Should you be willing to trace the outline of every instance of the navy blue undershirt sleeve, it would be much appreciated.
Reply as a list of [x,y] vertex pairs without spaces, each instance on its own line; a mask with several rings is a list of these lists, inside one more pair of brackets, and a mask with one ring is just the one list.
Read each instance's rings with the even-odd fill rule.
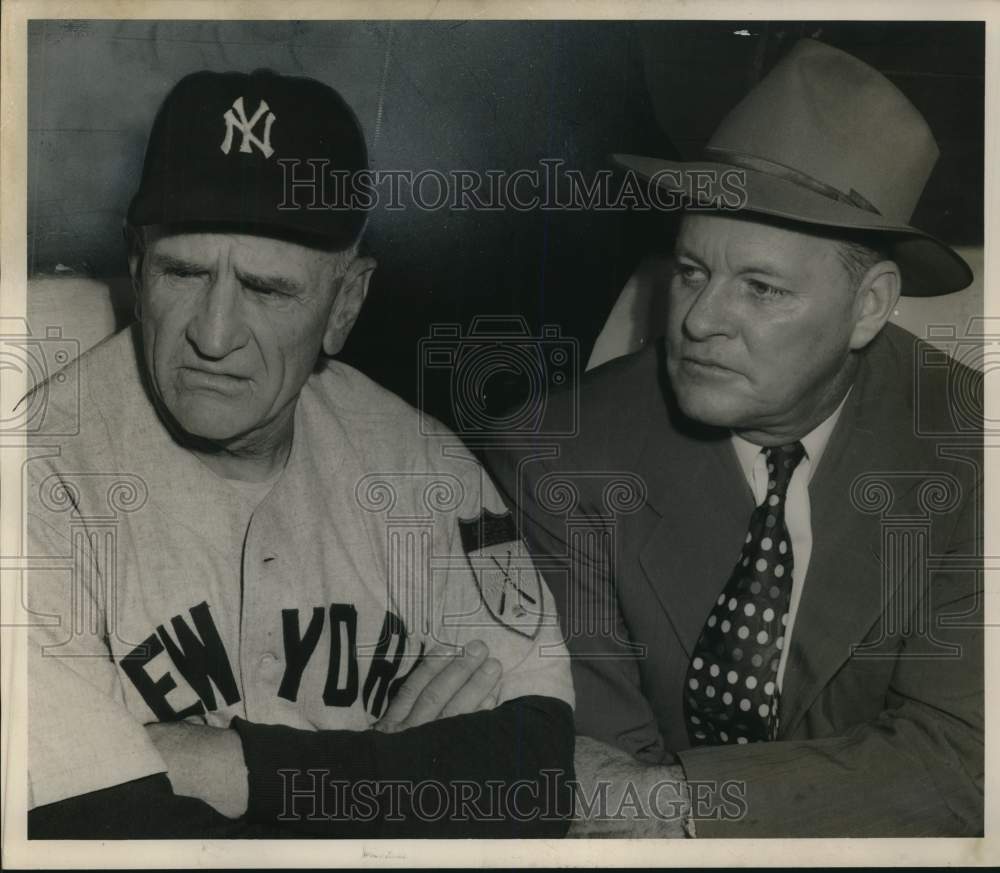
[[281,725],[261,725],[234,718],[232,725],[240,735],[249,776],[249,820],[266,825],[278,825],[303,835],[354,838],[445,837],[516,838],[564,836],[571,821],[574,735],[572,710],[566,703],[549,697],[525,696],[488,711],[439,720],[400,733],[302,730]]
[[32,809],[28,814],[28,839],[163,839],[272,838],[302,836],[357,838],[429,837],[527,838],[564,836],[571,819],[574,733],[571,707],[553,698],[527,695],[491,710],[437,721],[395,734],[333,730],[311,731],[234,719],[232,725],[241,737],[249,778],[249,808],[243,819],[231,820],[200,800],[174,794],[166,774],[158,774]]
[[28,839],[113,839],[230,838],[275,837],[283,835],[271,827],[241,820],[232,820],[222,815],[201,800],[175,795],[166,774],[156,774],[133,781],[38,807],[28,812]]

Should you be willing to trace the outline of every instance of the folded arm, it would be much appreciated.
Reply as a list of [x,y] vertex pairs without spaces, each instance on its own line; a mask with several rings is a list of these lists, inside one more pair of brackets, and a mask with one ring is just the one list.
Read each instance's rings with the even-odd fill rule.
[[571,708],[560,699],[524,695],[492,709],[499,674],[498,665],[482,645],[469,645],[461,658],[429,658],[408,679],[375,729],[360,732],[341,730],[312,731],[235,719],[230,730],[186,722],[148,725],[147,731],[169,772],[36,808],[30,815],[29,827],[35,837],[199,837],[304,835],[355,838],[476,836],[487,837],[562,836],[568,827],[574,739]]

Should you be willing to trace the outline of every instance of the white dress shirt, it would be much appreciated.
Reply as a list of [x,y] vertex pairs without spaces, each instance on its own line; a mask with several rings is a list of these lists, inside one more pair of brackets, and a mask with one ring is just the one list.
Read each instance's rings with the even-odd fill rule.
[[[793,472],[786,495],[785,519],[791,543],[793,559],[792,585],[784,645],[781,654],[777,679],[778,687],[782,686],[797,610],[808,569],[812,547],[811,517],[808,485],[824,451],[850,391],[847,392],[835,411],[819,425],[800,440],[805,450],[805,455]],[[741,468],[753,493],[757,506],[766,498],[769,479],[765,456],[761,446],[752,443],[733,433],[731,439]]]

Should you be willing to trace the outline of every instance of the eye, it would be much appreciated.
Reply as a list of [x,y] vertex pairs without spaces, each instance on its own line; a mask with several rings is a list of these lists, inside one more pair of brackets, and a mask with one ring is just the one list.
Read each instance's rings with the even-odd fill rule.
[[707,277],[705,270],[694,264],[682,262],[676,262],[673,269],[674,277],[687,287],[696,287],[704,283]]
[[163,274],[172,281],[185,282],[202,277],[205,274],[201,271],[180,267],[171,266],[163,268]]
[[284,293],[273,287],[263,284],[243,282],[244,287],[261,297],[274,297],[274,298],[286,296]]
[[771,284],[757,280],[749,279],[747,284],[753,292],[760,297],[779,297],[788,293],[787,290]]

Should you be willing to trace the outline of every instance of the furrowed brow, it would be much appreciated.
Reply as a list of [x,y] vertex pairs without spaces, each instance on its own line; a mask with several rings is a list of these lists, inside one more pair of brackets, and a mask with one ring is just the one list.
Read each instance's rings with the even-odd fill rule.
[[678,260],[682,258],[692,261],[699,265],[700,267],[708,269],[704,261],[689,249],[683,246],[678,246],[673,253],[674,258]]
[[757,273],[785,278],[789,278],[787,267],[779,262],[762,258],[757,260],[750,260],[742,265],[740,272],[744,274],[749,273]]
[[161,253],[154,253],[150,258],[151,265],[160,269],[168,269],[196,273],[205,272],[206,268],[204,265],[182,258],[160,252]]
[[273,289],[286,294],[298,296],[302,295],[304,290],[302,285],[294,279],[279,275],[269,276],[236,270],[236,276],[243,284],[253,287]]

